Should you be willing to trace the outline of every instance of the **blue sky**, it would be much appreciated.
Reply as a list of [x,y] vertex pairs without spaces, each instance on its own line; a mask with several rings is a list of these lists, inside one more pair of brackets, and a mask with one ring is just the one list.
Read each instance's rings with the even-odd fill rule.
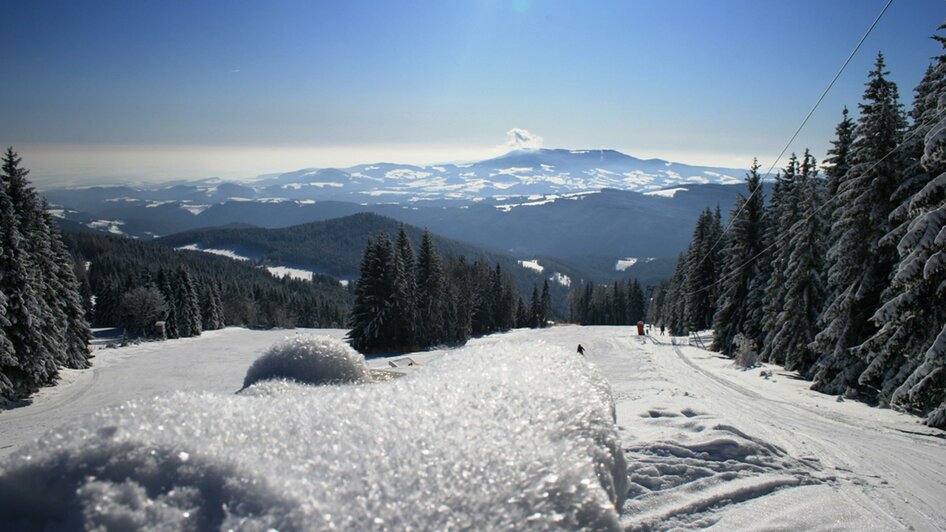
[[[554,1],[536,0],[369,2],[14,1],[4,3],[0,50],[6,74],[0,80],[0,100],[4,105],[0,142],[17,147],[36,178],[68,180],[225,177],[246,178],[264,172],[385,160],[420,163],[480,158],[503,152],[508,130],[520,127],[542,138],[546,147],[615,148],[637,156],[657,156],[682,162],[745,166],[753,156],[771,162],[885,2],[878,0],[766,1]],[[877,50],[882,50],[905,105],[938,45],[928,38],[946,16],[943,0],[896,0],[792,149],[811,147],[822,156],[845,103],[855,109]]]

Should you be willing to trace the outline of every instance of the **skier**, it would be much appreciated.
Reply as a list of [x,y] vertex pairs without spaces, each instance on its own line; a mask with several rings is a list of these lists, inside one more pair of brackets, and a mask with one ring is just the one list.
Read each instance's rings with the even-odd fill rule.
[[577,351],[577,353],[583,356],[585,351],[581,344],[578,344]]
[[663,324],[661,324],[660,329],[660,335],[662,336],[664,335],[665,327]]

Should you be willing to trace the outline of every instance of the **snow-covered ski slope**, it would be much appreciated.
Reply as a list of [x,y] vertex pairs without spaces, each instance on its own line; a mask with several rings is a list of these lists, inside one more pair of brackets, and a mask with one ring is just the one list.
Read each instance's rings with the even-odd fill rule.
[[[815,530],[946,530],[946,440],[941,432],[924,427],[913,417],[811,392],[804,381],[793,378],[777,367],[766,367],[773,375],[764,379],[759,369],[740,371],[713,353],[683,345],[673,346],[669,337],[640,338],[628,327],[568,327],[536,331],[524,330],[472,340],[470,346],[491,364],[539,344],[573,352],[579,342],[586,348],[586,358],[610,384],[630,480],[628,499],[622,509],[621,524],[630,529],[658,529],[714,526],[724,530],[764,529]],[[0,412],[0,454],[9,455],[51,428],[107,406],[134,399],[145,408],[153,394],[175,390],[206,390],[226,396],[240,388],[247,368],[264,349],[293,332],[228,329],[201,337],[97,352],[94,369],[67,373],[62,385],[42,391],[31,405]],[[406,372],[427,372],[447,350],[410,355],[418,365],[397,364]],[[420,408],[438,416],[436,401],[401,405],[404,409]],[[390,493],[392,505],[411,503],[409,493]],[[372,359],[369,365],[389,368],[388,359]],[[470,481],[469,493],[479,493],[483,487]],[[87,487],[86,496],[95,497],[100,486]],[[327,333],[339,338],[345,333],[336,329]],[[474,362],[465,369],[477,371]],[[530,528],[527,521],[517,528]],[[521,449],[509,453],[521,456]]]

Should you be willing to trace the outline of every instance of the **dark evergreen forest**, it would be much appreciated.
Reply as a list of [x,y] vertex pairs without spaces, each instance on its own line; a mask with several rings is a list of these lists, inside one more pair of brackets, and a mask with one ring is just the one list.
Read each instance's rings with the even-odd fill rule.
[[[946,54],[935,57],[914,92],[912,109],[905,113],[896,84],[890,80],[883,54],[879,54],[869,74],[856,120],[844,109],[822,173],[807,149],[801,157],[792,156],[777,177],[769,203],[764,203],[758,164],[748,174],[746,194],[739,198],[724,229],[717,216],[700,218],[690,248],[681,256],[671,280],[658,286],[648,319],[666,325],[676,335],[707,328],[715,329],[714,349],[732,357],[752,350],[764,361],[779,364],[812,380],[812,388],[826,393],[839,394],[925,415],[927,424],[946,429],[946,151]],[[933,38],[946,47],[946,38],[935,34]]]
[[520,327],[546,327],[551,319],[552,306],[549,283],[545,281],[541,290],[535,285],[528,303],[519,295],[511,274],[483,260],[468,262],[464,256],[450,256],[445,259],[436,248],[431,234],[425,230],[416,255],[403,225],[393,243],[383,231],[367,242],[361,263],[361,275],[354,288],[355,298],[351,313],[349,338],[353,347],[364,353],[412,351],[438,345],[464,344],[470,337]]

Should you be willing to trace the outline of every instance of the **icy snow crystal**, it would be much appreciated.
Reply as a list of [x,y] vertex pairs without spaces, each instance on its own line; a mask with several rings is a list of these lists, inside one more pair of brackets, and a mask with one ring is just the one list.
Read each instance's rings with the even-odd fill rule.
[[362,355],[340,340],[326,336],[304,335],[296,335],[273,346],[251,365],[244,380],[244,389],[257,382],[269,379],[287,379],[306,384],[334,384],[367,382],[369,371]]
[[[263,381],[238,395],[178,392],[154,399],[130,401],[51,432],[0,463],[0,513],[6,522],[26,528],[145,528],[206,529],[483,530],[572,529],[621,530],[616,509],[621,507],[628,489],[627,468],[614,422],[614,410],[609,386],[598,372],[569,350],[534,341],[503,350],[490,345],[454,351],[402,379],[362,386],[311,386],[285,381]],[[278,345],[253,366],[299,369],[276,359],[308,362],[318,353],[340,354],[338,347],[314,338],[299,338]]]

